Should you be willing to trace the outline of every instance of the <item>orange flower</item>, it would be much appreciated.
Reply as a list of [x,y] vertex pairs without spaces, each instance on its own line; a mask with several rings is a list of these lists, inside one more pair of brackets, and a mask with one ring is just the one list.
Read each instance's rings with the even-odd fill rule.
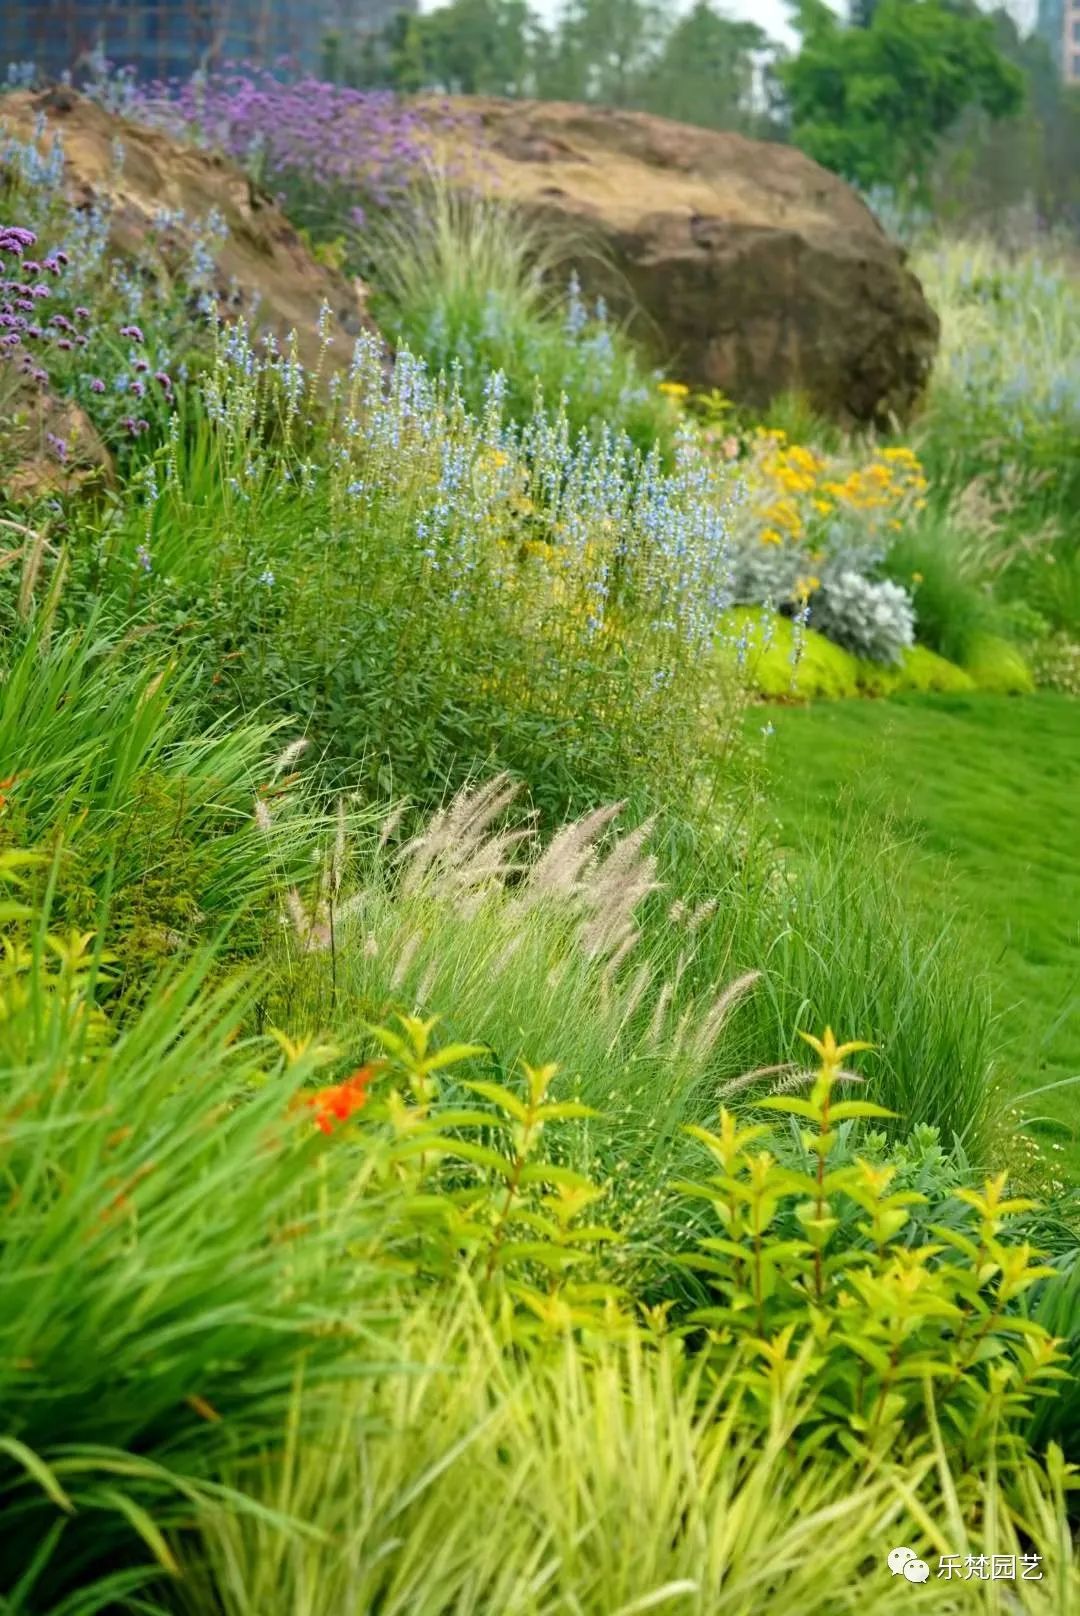
[[335,1122],[344,1123],[367,1103],[369,1085],[384,1063],[376,1062],[360,1068],[340,1083],[322,1088],[311,1094],[298,1096],[295,1104],[312,1112],[315,1126],[327,1136],[332,1133]]
[[3,779],[0,779],[0,811],[6,806],[7,798],[7,794],[16,784],[19,778],[15,773]]

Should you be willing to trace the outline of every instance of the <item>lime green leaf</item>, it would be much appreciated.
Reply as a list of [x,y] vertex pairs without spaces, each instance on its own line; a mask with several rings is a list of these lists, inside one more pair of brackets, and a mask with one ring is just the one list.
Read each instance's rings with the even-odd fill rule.
[[460,1044],[452,1044],[445,1046],[423,1061],[421,1070],[428,1073],[490,1053],[488,1046]]
[[782,1096],[770,1096],[756,1102],[759,1108],[802,1117],[814,1122],[819,1122],[821,1118],[820,1109],[810,1101]]
[[438,1139],[429,1143],[426,1148],[470,1162],[478,1166],[485,1167],[505,1178],[511,1177],[513,1164],[493,1150],[470,1141]]
[[536,1113],[537,1118],[544,1121],[555,1120],[565,1120],[597,1117],[600,1113],[594,1109],[580,1102],[568,1101],[541,1106]]
[[449,1108],[436,1110],[432,1115],[432,1123],[440,1128],[477,1127],[498,1128],[507,1126],[504,1122],[490,1113],[474,1110]]
[[174,1576],[180,1576],[180,1569],[161,1531],[146,1510],[125,1494],[113,1489],[106,1489],[101,1496],[107,1502],[124,1515],[165,1571]]
[[496,1261],[501,1267],[515,1261],[536,1262],[542,1266],[555,1270],[586,1260],[588,1253],[556,1247],[544,1242],[520,1242],[506,1242],[497,1250]]
[[40,1486],[53,1503],[68,1513],[75,1513],[75,1507],[61,1486],[54,1473],[35,1451],[14,1437],[0,1435],[0,1452],[5,1452],[20,1465]]
[[522,1185],[539,1184],[549,1184],[582,1190],[594,1188],[589,1178],[567,1167],[547,1162],[528,1163],[521,1171],[518,1182]]
[[466,1081],[462,1086],[483,1098],[521,1123],[528,1121],[528,1111],[521,1099],[499,1084],[483,1081]]
[[850,1100],[852,1101],[842,1101],[830,1108],[829,1114],[830,1122],[838,1122],[854,1118],[888,1118],[898,1116],[896,1112],[868,1101]]

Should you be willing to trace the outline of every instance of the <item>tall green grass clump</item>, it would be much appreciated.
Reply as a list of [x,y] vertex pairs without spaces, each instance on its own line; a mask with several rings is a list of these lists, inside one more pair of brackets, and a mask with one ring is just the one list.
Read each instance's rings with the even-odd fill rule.
[[[1017,1526],[993,1472],[974,1483],[978,1512],[965,1519],[955,1475],[942,1455],[869,1470],[848,1458],[795,1454],[791,1429],[805,1385],[798,1365],[777,1388],[772,1426],[750,1437],[731,1375],[710,1384],[698,1366],[685,1373],[676,1353],[631,1342],[586,1353],[570,1344],[544,1364],[508,1361],[468,1304],[445,1313],[418,1313],[408,1333],[415,1373],[361,1384],[320,1417],[320,1433],[308,1447],[285,1425],[260,1462],[233,1477],[263,1501],[323,1530],[317,1536],[218,1508],[205,1512],[180,1598],[183,1612],[247,1616],[281,1608],[299,1616],[351,1616],[360,1608],[395,1616],[437,1616],[449,1608],[471,1616],[514,1610],[536,1615],[563,1606],[594,1616],[636,1616],[655,1610],[707,1616],[714,1611],[884,1615],[895,1608],[895,1586],[885,1562],[893,1546],[912,1543],[930,1563],[940,1554],[1038,1553],[1042,1558],[1041,1579],[1007,1584],[1018,1610],[1045,1616],[1077,1608],[1078,1575],[1070,1555],[1060,1471],[1048,1480],[1033,1469],[1022,1478]],[[959,1614],[987,1609],[985,1587],[933,1577],[928,1586],[903,1589],[910,1608]]]
[[611,321],[602,298],[589,308],[583,300],[576,275],[569,267],[570,247],[508,204],[476,191],[455,188],[437,176],[416,192],[412,205],[375,221],[372,231],[374,310],[386,332],[424,358],[433,372],[453,374],[470,409],[479,414],[498,375],[509,417],[520,422],[530,418],[538,389],[553,407],[563,401],[571,433],[624,432],[645,454],[658,445],[667,459],[673,452],[678,415],[626,334]]
[[655,1238],[663,1185],[685,1167],[684,1124],[705,1122],[729,1094],[747,1104],[779,1083],[805,1080],[797,1027],[826,1018],[833,1003],[878,1044],[874,1091],[896,1114],[896,1134],[930,1123],[980,1165],[992,1161],[990,1015],[983,983],[956,966],[951,930],[913,927],[884,864],[853,837],[821,855],[783,858],[756,834],[737,846],[698,834],[680,844],[674,824],[635,823],[612,804],[544,836],[505,775],[462,792],[432,817],[403,830],[402,808],[344,838],[338,855],[351,891],[335,898],[327,871],[312,871],[290,896],[290,927],[281,939],[291,963],[270,1012],[275,1019],[326,1020],[360,1038],[364,1023],[402,1013],[439,1017],[450,1035],[483,1042],[497,1071],[508,1071],[539,1046],[560,1068],[559,1092],[603,1114],[580,1138],[585,1168],[609,1178],[629,1220]]
[[1080,591],[1077,584],[1080,496],[1080,371],[1080,282],[1073,261],[1048,249],[1017,255],[983,240],[933,243],[915,261],[930,299],[942,314],[942,345],[918,434],[919,448],[941,502],[950,504],[949,520],[964,533],[970,553],[1005,603],[1021,597],[1055,630],[1076,632],[1080,619]]
[[306,1128],[287,1110],[299,1087],[325,1057],[313,1046],[284,1053],[269,1039],[236,1038],[251,1006],[246,990],[207,984],[211,958],[204,953],[157,976],[135,1014],[113,1014],[111,957],[103,935],[66,933],[19,901],[11,881],[26,874],[25,860],[11,850],[0,853],[5,951],[0,970],[0,1158],[8,1203],[0,1236],[0,1401],[4,1410],[0,1444],[0,1586],[12,1611],[64,1608],[48,1601],[81,1589],[79,1609],[109,1611],[160,1571],[176,1570],[167,1532],[216,1497],[225,1456],[257,1449],[268,1426],[283,1416],[301,1360],[315,1382],[350,1350],[360,1352],[382,1288],[355,1258],[343,1266],[340,1253],[379,1205],[341,1184],[329,1195]]
[[[0,754],[5,772],[0,844],[40,851],[48,856],[33,885],[40,896],[48,885],[55,917],[66,927],[93,929],[109,914],[111,946],[122,965],[118,981],[133,988],[157,962],[228,931],[232,957],[250,957],[265,947],[267,903],[280,884],[305,873],[325,817],[316,807],[289,801],[289,775],[307,743],[270,722],[222,720],[200,730],[195,671],[147,651],[142,635],[110,636],[100,612],[79,630],[49,634],[55,605],[10,634],[0,692]],[[270,795],[282,805],[271,830],[262,831],[252,817],[252,804]]]

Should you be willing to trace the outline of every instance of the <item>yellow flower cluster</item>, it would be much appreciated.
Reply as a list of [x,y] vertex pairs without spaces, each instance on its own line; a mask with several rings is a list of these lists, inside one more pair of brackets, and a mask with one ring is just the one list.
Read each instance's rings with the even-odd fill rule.
[[833,516],[854,515],[876,527],[882,524],[898,531],[905,512],[924,508],[927,482],[917,457],[909,447],[881,448],[866,462],[852,466],[801,445],[789,443],[783,431],[758,428],[751,441],[745,469],[751,496],[748,512],[762,543],[772,544],[807,540],[822,521]]

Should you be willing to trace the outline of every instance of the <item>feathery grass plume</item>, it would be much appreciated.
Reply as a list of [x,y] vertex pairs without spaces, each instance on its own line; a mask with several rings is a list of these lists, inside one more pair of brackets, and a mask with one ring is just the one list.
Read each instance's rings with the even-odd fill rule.
[[296,762],[309,745],[309,739],[305,736],[299,736],[286,746],[272,763],[270,779],[275,780],[291,768],[292,764]]
[[647,1035],[648,1042],[654,1048],[658,1047],[662,1036],[667,1012],[675,992],[674,981],[669,977],[664,982],[658,995],[650,1018]]
[[424,940],[423,933],[418,930],[408,936],[398,953],[390,980],[390,986],[394,989],[399,989],[404,983],[413,962]]
[[402,822],[408,810],[408,805],[405,801],[393,806],[385,815],[381,825],[377,843],[379,849],[385,848],[395,834]]
[[572,895],[577,893],[587,870],[596,858],[595,846],[597,841],[623,810],[625,804],[616,803],[599,808],[563,826],[550,840],[530,870],[521,895],[524,904],[555,894]]
[[642,931],[631,927],[618,949],[612,954],[605,964],[601,979],[605,988],[610,988],[623,963],[642,940]]
[[650,893],[658,889],[656,857],[644,851],[644,846],[655,825],[651,819],[617,840],[609,853],[586,868],[581,885],[581,897],[588,916],[581,930],[581,944],[588,957],[608,956],[621,948],[628,933],[633,930],[633,917],[639,905]]
[[294,933],[302,951],[307,954],[332,948],[333,932],[330,912],[325,900],[319,898],[309,912],[296,887],[291,887],[287,893],[285,900],[287,912],[292,923]]
[[425,829],[405,844],[395,855],[395,863],[406,866],[401,889],[406,894],[416,893],[434,869],[442,879],[452,874],[461,875],[485,844],[485,833],[519,795],[520,787],[503,772],[481,786],[462,788],[447,806],[433,814]]
[[715,1092],[718,1099],[724,1100],[770,1078],[779,1080],[768,1091],[774,1094],[781,1094],[814,1079],[814,1073],[791,1062],[781,1062],[746,1072],[721,1084]]
[[715,897],[709,897],[698,904],[688,916],[686,922],[688,930],[693,933],[701,929],[717,911],[719,900]]
[[618,1041],[631,1021],[643,999],[655,975],[655,969],[650,961],[642,961],[638,966],[621,1000],[615,1003],[614,1029],[608,1047],[609,1054],[613,1051]]
[[23,546],[23,565],[17,602],[18,616],[25,621],[30,615],[37,582],[46,552],[56,555],[54,547],[48,543],[47,529],[45,525],[33,532],[27,545]]
[[[741,1092],[769,1078],[778,1079],[768,1089],[768,1094],[779,1095],[791,1092],[814,1081],[816,1072],[792,1062],[785,1062],[754,1069],[724,1083],[716,1091],[717,1098],[724,1099]],[[836,1081],[844,1083],[863,1083],[867,1080],[862,1074],[841,1068],[836,1075]]]
[[761,970],[751,970],[738,977],[721,990],[704,1015],[693,1042],[693,1054],[703,1060],[711,1051],[733,1008],[761,979]]
[[330,889],[332,898],[336,898],[340,891],[344,874],[347,840],[347,824],[344,798],[339,796],[335,809],[335,833],[329,872]]

